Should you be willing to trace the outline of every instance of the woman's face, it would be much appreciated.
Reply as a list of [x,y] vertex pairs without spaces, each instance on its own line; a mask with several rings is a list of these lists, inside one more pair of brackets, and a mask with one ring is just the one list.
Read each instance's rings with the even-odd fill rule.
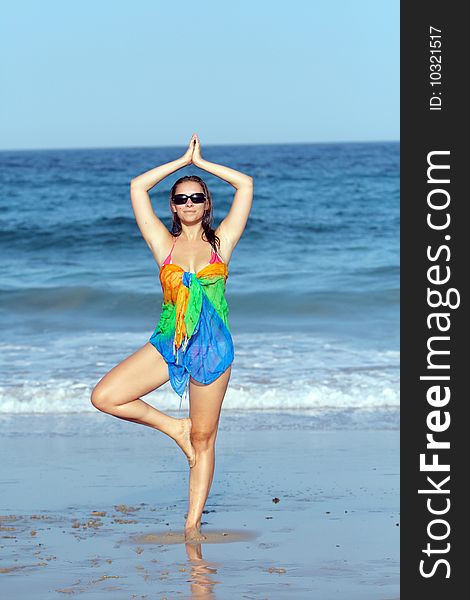
[[[206,199],[204,203],[193,203],[190,197],[188,198],[185,205],[177,205],[172,202],[172,212],[176,213],[182,222],[189,223],[193,223],[202,220],[204,213],[209,207],[209,201]],[[202,187],[198,182],[192,181],[180,183],[175,190],[175,194],[185,194],[189,196],[195,193],[205,193]]]

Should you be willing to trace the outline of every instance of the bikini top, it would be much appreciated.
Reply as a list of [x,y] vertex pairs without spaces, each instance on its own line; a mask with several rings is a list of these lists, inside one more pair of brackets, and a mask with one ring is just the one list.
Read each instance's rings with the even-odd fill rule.
[[180,347],[184,350],[198,324],[204,300],[207,300],[228,328],[228,308],[225,296],[225,282],[228,276],[228,266],[212,248],[210,263],[205,266],[197,272],[185,271],[182,267],[171,262],[171,256],[177,238],[175,237],[171,250],[160,268],[160,280],[163,292],[163,303],[159,326],[162,331],[172,332],[174,336],[173,351],[177,356],[177,351]]
[[[169,254],[167,256],[162,264],[162,267],[167,264],[173,264],[172,261],[172,255],[173,249],[178,238],[179,237],[174,237],[174,239],[172,247]],[[223,263],[223,261],[217,252],[212,248],[210,261],[209,264],[214,264],[212,263],[218,262]],[[193,272],[188,272],[191,273],[195,273]]]

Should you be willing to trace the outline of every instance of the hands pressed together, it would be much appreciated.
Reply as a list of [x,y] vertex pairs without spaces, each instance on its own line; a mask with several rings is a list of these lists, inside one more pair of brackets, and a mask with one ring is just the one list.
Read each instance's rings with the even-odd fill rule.
[[191,163],[198,167],[198,163],[202,160],[201,151],[201,146],[200,141],[196,133],[194,133],[191,138],[189,144],[188,148],[184,155],[185,160],[186,160],[188,165]]

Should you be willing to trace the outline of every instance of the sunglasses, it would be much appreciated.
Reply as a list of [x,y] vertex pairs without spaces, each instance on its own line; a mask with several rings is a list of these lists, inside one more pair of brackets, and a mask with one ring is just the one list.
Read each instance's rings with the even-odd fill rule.
[[192,203],[197,204],[202,203],[206,200],[205,193],[194,193],[189,196],[185,194],[175,194],[172,201],[176,205],[185,205],[189,197],[191,199]]

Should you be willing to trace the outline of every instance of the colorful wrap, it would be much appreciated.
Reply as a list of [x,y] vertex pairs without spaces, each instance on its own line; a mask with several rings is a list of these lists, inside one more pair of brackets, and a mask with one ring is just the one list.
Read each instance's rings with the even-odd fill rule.
[[184,392],[188,391],[190,375],[198,382],[206,384],[212,382],[224,372],[234,360],[234,348],[228,322],[228,307],[225,296],[225,282],[228,276],[228,269],[225,263],[216,262],[206,266],[197,273],[185,271],[177,264],[165,264],[160,271],[160,277],[163,293],[163,303],[160,318],[155,330],[149,340],[160,353],[168,364],[171,386],[182,399]]

